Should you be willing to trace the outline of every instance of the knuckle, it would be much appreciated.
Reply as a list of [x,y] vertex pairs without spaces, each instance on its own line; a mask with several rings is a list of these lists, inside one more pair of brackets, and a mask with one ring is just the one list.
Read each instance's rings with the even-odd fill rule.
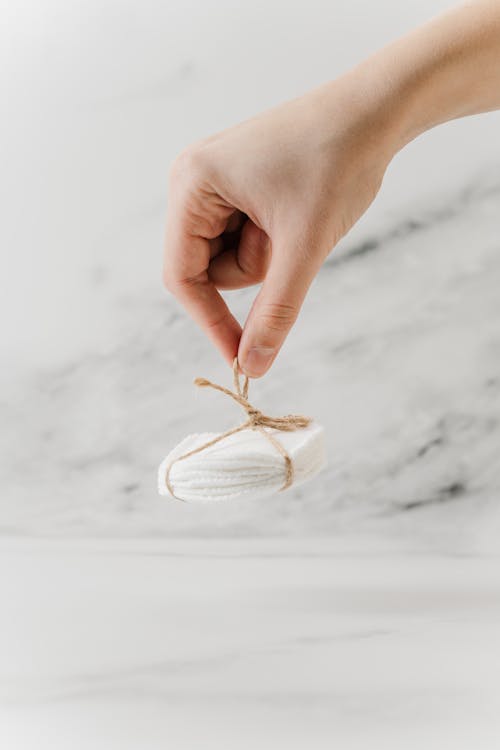
[[229,312],[225,312],[212,320],[207,320],[206,325],[206,329],[213,330],[224,324],[228,320],[229,316]]
[[240,258],[237,253],[236,258],[237,264],[242,273],[249,282],[257,283],[263,281],[266,275],[267,266],[265,258],[261,255],[248,256],[244,258]]
[[267,273],[268,267],[268,260],[266,256],[262,255],[256,260],[253,270],[252,277],[253,275],[253,280],[257,283],[264,281]]
[[207,281],[206,272],[202,272],[192,275],[181,275],[179,272],[175,273],[166,265],[163,271],[163,283],[167,290],[173,294],[178,296],[187,293],[189,294],[193,289],[199,291]]
[[264,306],[261,317],[263,323],[266,328],[273,331],[283,332],[289,330],[297,319],[298,309],[294,306],[289,304],[275,303],[269,303]]
[[248,275],[250,280],[254,283],[258,283],[262,282],[265,278],[266,274],[266,268],[264,264],[260,264],[260,265],[252,270]]
[[266,275],[269,263],[269,242],[267,238],[261,242],[247,245],[242,253],[238,252],[236,256],[237,263],[241,270],[250,281],[257,283],[264,280]]
[[170,183],[189,182],[199,179],[204,174],[207,165],[207,161],[205,153],[202,147],[197,144],[189,146],[179,153],[170,166],[169,175],[169,179]]

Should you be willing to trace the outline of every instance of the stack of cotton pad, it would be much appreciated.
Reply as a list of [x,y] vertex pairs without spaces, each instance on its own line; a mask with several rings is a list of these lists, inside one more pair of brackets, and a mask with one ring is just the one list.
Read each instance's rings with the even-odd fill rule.
[[[276,448],[259,430],[245,429],[226,437],[216,443],[180,460],[175,459],[207,443],[217,437],[217,433],[194,434],[185,438],[168,454],[159,467],[158,488],[161,495],[172,496],[166,482],[167,469],[170,465],[169,482],[175,498],[189,502],[206,502],[241,498],[256,499],[276,493],[285,485],[287,473],[286,462]],[[289,432],[266,427],[267,432],[281,444],[291,459],[293,468],[293,480],[291,486],[296,486],[317,474],[326,463],[323,427],[313,422],[306,427]]]

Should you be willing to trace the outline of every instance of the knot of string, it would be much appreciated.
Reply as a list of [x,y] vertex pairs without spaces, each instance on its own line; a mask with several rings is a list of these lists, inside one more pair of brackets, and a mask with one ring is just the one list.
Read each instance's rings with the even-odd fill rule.
[[177,497],[174,492],[169,479],[171,469],[174,463],[200,452],[226,438],[245,429],[251,429],[259,431],[274,447],[283,458],[285,465],[285,481],[280,489],[284,490],[292,484],[294,474],[293,463],[288,453],[283,446],[271,433],[267,432],[265,428],[270,428],[281,431],[293,431],[307,427],[310,423],[311,419],[302,415],[288,415],[281,417],[274,417],[266,415],[251,404],[248,400],[248,394],[249,380],[247,376],[243,376],[243,384],[240,379],[238,360],[234,358],[233,367],[234,391],[212,382],[204,378],[196,378],[193,383],[200,387],[210,387],[229,396],[243,408],[247,415],[247,419],[240,425],[227,431],[198,447],[176,458],[168,465],[165,478],[166,485],[172,497]]
[[[249,380],[247,376],[243,376],[243,385],[241,385],[237,358],[235,358],[233,363],[234,391],[214,383],[204,378],[196,378],[193,383],[200,387],[210,387],[223,393],[229,396],[243,407],[248,417],[246,427],[268,427],[283,431],[292,431],[308,426],[311,420],[307,417],[300,415],[288,415],[281,417],[274,417],[266,415],[251,404],[248,400],[248,390]],[[239,427],[243,430],[243,424]]]

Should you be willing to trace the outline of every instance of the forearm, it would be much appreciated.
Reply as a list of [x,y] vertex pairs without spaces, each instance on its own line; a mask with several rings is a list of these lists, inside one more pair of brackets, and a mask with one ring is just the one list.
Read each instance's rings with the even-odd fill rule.
[[386,95],[392,103],[398,149],[423,132],[441,123],[464,116],[476,114],[500,108],[500,0],[481,0],[460,6],[441,15],[380,51],[359,66],[359,72],[373,80],[373,86],[387,87]]
[[334,132],[336,138],[343,127],[343,118],[356,139],[356,111],[362,128],[366,130],[367,112],[372,125],[371,148],[386,153],[389,158],[420,134],[441,123],[464,116],[500,109],[500,0],[480,0],[459,6],[437,17],[378,51],[336,80],[319,87],[312,93],[319,102],[320,109],[326,110],[329,132]]

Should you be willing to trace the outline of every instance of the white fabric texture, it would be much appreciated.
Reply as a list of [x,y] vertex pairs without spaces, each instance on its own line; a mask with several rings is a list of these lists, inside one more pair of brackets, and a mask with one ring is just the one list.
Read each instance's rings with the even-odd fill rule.
[[[205,502],[243,498],[255,499],[273,494],[281,489],[286,480],[286,467],[283,457],[265,436],[256,430],[244,429],[193,455],[172,464],[169,475],[169,479],[175,498],[189,502]],[[266,428],[283,446],[292,460],[294,473],[291,488],[316,475],[326,465],[324,431],[321,425],[312,422],[308,427],[289,432]],[[215,438],[217,433],[190,434],[168,454],[159,467],[158,486],[160,494],[172,497],[166,483],[166,471],[174,459]]]

